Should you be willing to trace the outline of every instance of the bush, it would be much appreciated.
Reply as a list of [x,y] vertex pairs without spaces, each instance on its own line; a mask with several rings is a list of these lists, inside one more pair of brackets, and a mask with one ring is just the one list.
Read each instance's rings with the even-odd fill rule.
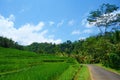
[[120,56],[118,54],[114,53],[109,53],[109,56],[108,54],[107,59],[103,60],[103,65],[107,67],[110,67],[116,69],[120,69],[120,63],[119,65],[120,60]]
[[120,69],[120,63],[119,65],[120,61],[120,56],[114,53],[110,53],[109,56],[110,61],[109,62],[109,66],[113,68]]

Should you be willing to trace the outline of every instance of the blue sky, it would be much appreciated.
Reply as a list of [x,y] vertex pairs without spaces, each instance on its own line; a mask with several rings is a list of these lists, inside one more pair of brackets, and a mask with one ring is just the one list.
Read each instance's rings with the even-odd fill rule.
[[85,23],[85,19],[86,19],[90,11],[95,10],[103,3],[106,3],[115,4],[118,6],[120,6],[120,0],[0,0],[0,36],[4,36],[10,38],[11,38],[21,44],[26,45],[30,44],[33,42],[46,42],[59,43],[64,42],[67,40],[75,41],[76,40],[83,39],[90,36],[95,35],[99,33],[98,29],[96,27],[90,26]]

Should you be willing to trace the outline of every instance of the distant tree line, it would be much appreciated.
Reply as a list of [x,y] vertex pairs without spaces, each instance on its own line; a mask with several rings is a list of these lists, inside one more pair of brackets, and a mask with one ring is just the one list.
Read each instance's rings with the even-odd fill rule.
[[18,50],[23,50],[23,46],[18,44],[18,43],[14,41],[11,39],[1,36],[0,37],[0,47],[11,48],[20,49]]
[[28,46],[26,46],[28,50],[35,52],[39,54],[44,54],[48,53],[49,54],[53,54],[65,56],[69,56],[74,57],[81,63],[103,63],[105,66],[109,66],[115,68],[120,68],[120,63],[119,65],[120,59],[120,31],[116,31],[114,32],[109,32],[104,35],[102,35],[92,36],[84,40],[80,40],[73,42],[72,42],[69,40],[63,43],[56,45],[57,44],[47,43],[34,43]]
[[105,65],[106,66],[108,66],[114,68],[120,68],[120,63],[119,65],[120,59],[120,31],[116,31],[114,32],[109,32],[103,35],[92,36],[86,39],[82,40],[77,40],[79,41],[72,42],[69,40],[65,42],[60,44],[44,43],[39,43],[35,42],[30,45],[26,46],[22,46],[18,44],[12,40],[4,37],[0,37],[0,45],[1,47],[10,48],[15,48],[21,50],[25,50],[34,52],[38,54],[50,54],[62,56],[74,57],[75,58],[81,63],[101,63]]

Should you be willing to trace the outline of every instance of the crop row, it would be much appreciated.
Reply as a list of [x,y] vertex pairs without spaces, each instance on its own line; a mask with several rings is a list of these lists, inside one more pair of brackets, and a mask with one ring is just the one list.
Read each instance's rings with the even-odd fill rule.
[[0,77],[0,80],[54,80],[58,78],[58,76],[62,74],[69,66],[69,64],[68,63],[64,63],[60,62],[62,63],[58,62],[60,63],[47,63],[40,65],[34,66],[27,70],[25,70],[15,73],[7,75],[4,75]]

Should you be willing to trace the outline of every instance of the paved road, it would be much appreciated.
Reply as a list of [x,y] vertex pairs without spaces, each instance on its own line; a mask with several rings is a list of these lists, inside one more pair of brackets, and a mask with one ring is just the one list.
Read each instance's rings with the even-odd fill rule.
[[88,67],[90,71],[92,80],[120,80],[120,75],[114,73],[106,70],[97,66],[91,64],[89,65],[88,66]]

